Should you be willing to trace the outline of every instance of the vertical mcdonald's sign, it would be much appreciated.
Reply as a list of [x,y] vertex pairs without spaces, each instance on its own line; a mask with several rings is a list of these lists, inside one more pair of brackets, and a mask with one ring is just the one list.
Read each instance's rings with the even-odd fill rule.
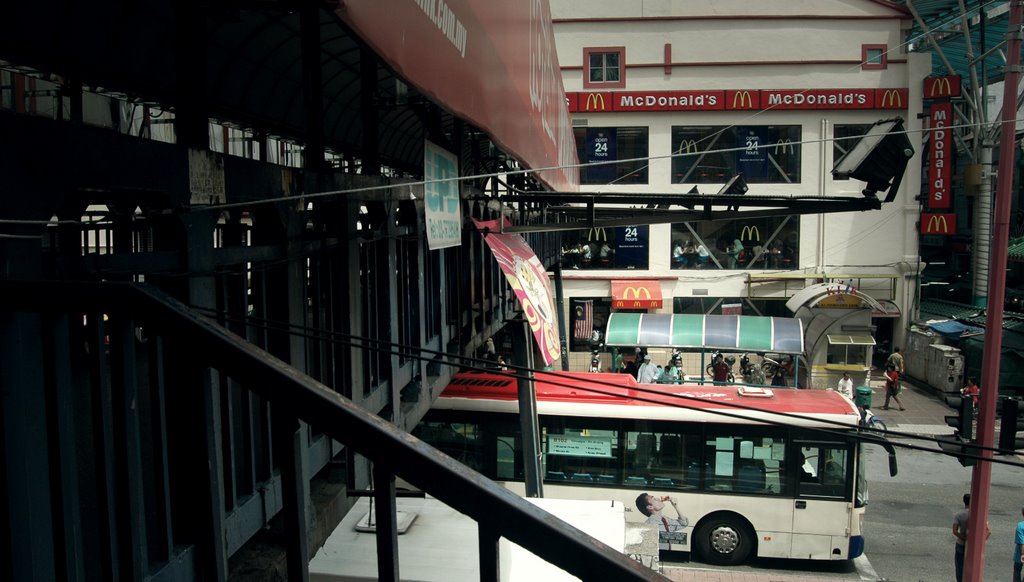
[[951,205],[951,162],[953,158],[951,132],[949,128],[952,115],[952,104],[948,102],[932,103],[930,113],[930,157],[928,191],[928,209],[948,209]]
[[924,80],[923,94],[925,99],[937,99],[957,97],[961,96],[961,77],[957,74],[937,77],[929,77]]
[[922,235],[951,235],[956,234],[956,215],[953,213],[922,213],[921,216],[920,226]]

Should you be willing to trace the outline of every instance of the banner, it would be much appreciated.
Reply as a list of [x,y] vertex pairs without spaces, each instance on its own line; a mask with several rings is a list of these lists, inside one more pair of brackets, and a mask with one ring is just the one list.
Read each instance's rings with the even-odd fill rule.
[[593,300],[572,300],[574,338],[578,340],[586,340],[590,339],[593,331]]
[[531,174],[553,190],[573,193],[579,189],[575,142],[564,92],[548,0],[466,0],[362,1],[329,2],[335,13],[397,75],[447,111],[487,133],[496,144],[528,168],[547,168]]
[[614,231],[614,237],[616,245],[614,260],[614,267],[619,268],[637,268],[644,269],[648,268],[649,246],[649,225],[616,227]]
[[767,177],[767,147],[768,137],[767,126],[759,126],[745,127],[741,126],[736,128],[737,146],[744,149],[737,151],[738,173],[743,174],[746,179]]
[[523,307],[523,312],[533,334],[545,366],[549,365],[560,356],[560,340],[557,330],[552,297],[548,287],[548,278],[545,269],[523,237],[517,234],[503,234],[499,232],[498,221],[478,221],[474,219],[474,223],[481,232],[506,278]]
[[431,250],[461,245],[461,232],[462,222],[458,175],[458,161],[455,155],[426,140],[424,150],[424,173],[425,221],[428,246]]
[[[586,132],[586,162],[612,162],[617,159],[616,140],[616,128],[588,128]],[[599,165],[585,167],[588,183],[610,183],[616,178],[616,163],[603,163]]]
[[951,168],[953,156],[951,132],[948,128],[952,117],[952,105],[948,102],[931,104],[930,113],[930,127],[931,131],[929,143],[930,158],[929,173],[929,192],[927,205],[929,209],[948,209],[951,205]]

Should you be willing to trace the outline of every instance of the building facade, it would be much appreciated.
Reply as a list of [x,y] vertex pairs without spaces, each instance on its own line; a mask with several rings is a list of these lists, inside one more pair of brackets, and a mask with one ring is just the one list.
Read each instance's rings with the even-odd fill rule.
[[[832,179],[831,168],[870,125],[884,118],[902,117],[915,151],[895,200],[876,211],[744,219],[741,196],[735,219],[574,231],[564,236],[563,284],[567,299],[593,302],[593,323],[598,331],[611,313],[622,310],[652,313],[714,313],[791,316],[784,303],[807,286],[830,283],[871,314],[857,313],[843,331],[899,345],[914,297],[919,266],[917,228],[921,174],[922,81],[930,72],[930,57],[905,51],[903,34],[911,18],[902,8],[882,2],[717,2],[713,4],[558,0],[551,3],[559,56],[581,164],[581,190],[598,193],[718,194],[739,173],[749,186],[746,196],[846,196],[860,192],[863,182]],[[827,335],[838,335],[848,314],[829,306],[822,343],[806,345],[810,365],[847,364],[867,369],[871,352],[845,360],[828,347]],[[584,369],[589,363],[589,342],[570,338],[571,369]],[[632,302],[613,291],[641,287],[661,300]],[[686,373],[699,374],[703,364],[696,353],[683,362]]]

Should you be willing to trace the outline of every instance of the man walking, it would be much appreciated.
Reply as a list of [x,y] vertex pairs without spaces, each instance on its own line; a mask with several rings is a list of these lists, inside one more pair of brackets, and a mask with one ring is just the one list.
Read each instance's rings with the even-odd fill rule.
[[904,363],[904,358],[899,347],[895,347],[892,354],[887,358],[887,364],[891,364],[898,372],[901,377],[905,374]]
[[[963,497],[964,509],[959,512],[955,515],[952,528],[952,532],[956,539],[954,557],[956,582],[962,582],[963,578],[963,568],[964,562],[965,546],[967,539],[967,529],[969,514],[969,509],[971,497],[970,493],[965,493]],[[991,534],[990,526],[986,522],[986,541]]]

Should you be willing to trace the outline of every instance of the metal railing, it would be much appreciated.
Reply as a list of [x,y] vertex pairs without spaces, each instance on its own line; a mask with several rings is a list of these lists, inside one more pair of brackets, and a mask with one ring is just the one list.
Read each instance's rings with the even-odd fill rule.
[[[41,313],[44,319],[67,316],[72,322],[83,313],[107,313],[127,337],[134,335],[142,323],[149,339],[163,338],[202,368],[215,370],[268,402],[274,417],[272,426],[286,433],[299,419],[373,461],[376,492],[378,567],[380,580],[397,580],[399,575],[394,478],[398,476],[479,523],[480,580],[499,580],[498,540],[505,538],[583,580],[658,580],[664,577],[535,506],[354,403],[155,288],[125,283],[67,283],[21,282],[0,280],[0,295],[6,299],[2,311]],[[137,535],[117,563],[131,566],[110,572],[110,579],[138,579],[153,567],[144,556],[155,541],[144,535],[148,493],[143,488],[147,475],[128,480],[128,502],[120,504],[124,529]],[[306,531],[288,531],[288,574],[293,579],[308,579]],[[301,508],[288,507],[300,498],[301,483],[289,482],[287,460],[282,468],[284,512],[294,517],[284,520],[295,529],[302,529]],[[113,406],[114,425],[131,437],[153,432],[134,411]],[[171,546],[175,520],[190,521],[183,514],[205,511],[202,502],[188,507],[165,508],[165,546]],[[133,384],[135,371],[123,356],[114,359],[113,383]],[[215,518],[193,520],[209,529],[197,539],[223,539],[222,522]],[[216,567],[202,562],[219,559],[199,550],[194,557],[197,572],[216,571]],[[131,467],[138,452],[128,443],[124,462]],[[208,417],[201,419],[207,426],[195,426],[198,432],[214,432]],[[157,475],[165,484],[183,476]],[[159,366],[150,366],[149,375],[167,373]],[[79,508],[64,506],[51,509],[75,512]],[[194,393],[196,387],[177,386]],[[165,463],[162,470],[173,472]]]

